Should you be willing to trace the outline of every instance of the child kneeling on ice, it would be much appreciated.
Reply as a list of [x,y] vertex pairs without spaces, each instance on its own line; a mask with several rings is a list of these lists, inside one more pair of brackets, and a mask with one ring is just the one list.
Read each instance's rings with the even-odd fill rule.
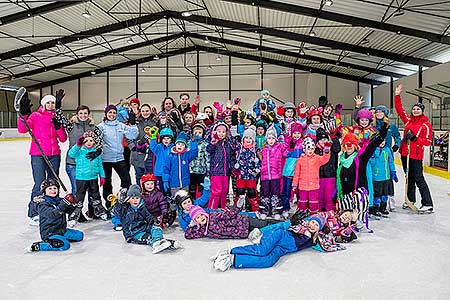
[[192,221],[186,229],[185,234],[185,239],[196,239],[206,237],[216,239],[241,239],[248,238],[251,231],[255,228],[261,228],[280,221],[266,219],[266,220],[259,219],[246,215],[240,213],[239,209],[235,208],[229,211],[216,211],[208,213],[202,208],[193,204],[189,210],[189,215]]
[[67,228],[66,213],[76,203],[76,199],[72,194],[68,194],[63,198],[59,198],[59,183],[53,179],[47,179],[42,182],[41,186],[42,196],[35,197],[33,201],[37,203],[37,209],[40,219],[39,226],[40,234],[42,241],[31,244],[27,249],[29,252],[42,251],[62,251],[70,249],[70,242],[78,242],[83,240],[84,234],[78,230]]
[[326,234],[322,230],[324,227],[325,221],[323,217],[319,215],[315,215],[307,218],[300,224],[286,229],[283,223],[272,225],[269,231],[265,231],[262,236],[259,243],[237,247],[220,251],[214,258],[213,266],[215,270],[225,271],[232,267],[237,269],[246,268],[265,268],[273,266],[283,255],[299,251],[311,247],[322,252],[331,252],[345,249],[346,248],[335,242],[334,237],[331,233]]
[[124,238],[129,243],[142,244],[152,246],[152,253],[157,253],[169,248],[170,249],[180,248],[181,244],[177,241],[164,239],[161,227],[154,225],[154,218],[145,205],[144,201],[141,196],[141,191],[138,185],[133,185],[127,190],[122,188],[117,202],[114,207],[116,216],[118,216],[122,224]]

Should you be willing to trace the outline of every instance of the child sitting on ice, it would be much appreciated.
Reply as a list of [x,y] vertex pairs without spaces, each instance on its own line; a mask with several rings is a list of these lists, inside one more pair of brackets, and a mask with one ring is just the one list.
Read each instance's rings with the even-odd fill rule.
[[239,209],[235,208],[229,211],[217,211],[209,213],[199,206],[193,205],[189,209],[189,214],[191,221],[185,232],[185,239],[196,239],[206,237],[216,239],[239,239],[248,238],[251,231],[255,228],[261,228],[278,222],[274,220],[263,220],[251,217],[247,215],[240,214]]
[[59,183],[53,179],[45,179],[41,185],[42,196],[35,197],[33,201],[37,203],[37,209],[40,219],[39,228],[42,241],[31,244],[26,250],[30,252],[41,251],[62,251],[70,249],[70,242],[78,242],[83,240],[84,234],[78,230],[67,228],[66,214],[71,207],[76,203],[76,199],[72,194],[68,194],[63,198],[59,198]]
[[141,177],[140,181],[142,192],[142,197],[144,201],[147,208],[153,216],[154,218],[158,220],[158,224],[163,228],[166,226],[171,226],[176,218],[176,211],[169,211],[169,204],[166,198],[162,192],[157,188],[157,178],[152,174],[146,174]]
[[383,141],[375,151],[369,161],[372,169],[373,189],[373,206],[369,207],[369,215],[374,216],[376,220],[382,217],[389,217],[389,212],[387,209],[388,197],[394,195],[394,189],[392,180],[398,183],[398,178],[396,173],[393,156],[391,148],[385,147],[386,141]]
[[296,252],[311,247],[322,252],[332,252],[345,249],[344,247],[336,243],[334,237],[331,233],[326,234],[322,230],[325,224],[324,218],[320,215],[316,215],[305,219],[300,225],[290,226],[287,230],[283,223],[272,225],[269,230],[264,232],[259,242],[255,244],[237,247],[220,251],[213,258],[213,266],[215,270],[225,271],[232,267],[237,269],[246,268],[267,268],[273,266],[280,258],[286,254]]
[[121,189],[118,201],[114,207],[116,216],[119,217],[123,227],[123,233],[125,240],[129,243],[148,245],[152,247],[152,253],[158,253],[166,249],[176,249],[182,247],[178,241],[164,239],[161,227],[154,224],[154,219],[152,215],[146,207],[141,195],[141,191],[138,185],[132,185],[128,190],[124,189]]
[[105,179],[105,174],[102,162],[102,158],[99,156],[92,160],[88,159],[88,153],[96,153],[95,140],[95,134],[91,131],[87,131],[77,139],[77,143],[69,150],[68,155],[76,160],[76,190],[77,204],[73,212],[69,215],[68,222],[69,227],[74,227],[81,215],[86,192],[89,193],[88,198],[89,204],[93,209],[94,216],[102,219],[103,220],[107,220],[107,216],[106,211],[102,204],[99,191],[98,178],[100,178],[100,186],[103,186]]
[[292,185],[293,192],[298,194],[298,208],[305,211],[308,207],[312,212],[316,212],[320,210],[319,199],[319,171],[320,167],[328,162],[330,158],[330,153],[331,143],[328,141],[324,148],[324,152],[323,157],[314,153],[316,146],[314,140],[308,136],[302,142],[304,154],[297,159]]

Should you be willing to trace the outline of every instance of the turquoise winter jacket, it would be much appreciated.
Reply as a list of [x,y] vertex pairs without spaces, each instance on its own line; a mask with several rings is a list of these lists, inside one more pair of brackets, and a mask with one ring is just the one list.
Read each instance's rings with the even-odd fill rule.
[[92,161],[86,157],[87,153],[96,151],[96,146],[89,149],[84,146],[80,147],[75,144],[69,151],[68,154],[71,157],[75,159],[76,165],[76,180],[93,180],[99,177],[105,178],[105,173],[102,164],[102,160],[100,156],[97,157]]
[[378,147],[375,151],[371,158],[370,157],[369,163],[372,169],[372,181],[383,181],[391,179],[390,173],[395,171],[394,159],[392,153],[391,149],[386,146],[382,148]]

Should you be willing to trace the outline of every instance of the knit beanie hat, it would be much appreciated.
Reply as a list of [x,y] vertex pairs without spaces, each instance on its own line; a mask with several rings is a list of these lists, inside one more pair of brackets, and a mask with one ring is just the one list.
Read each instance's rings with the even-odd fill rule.
[[425,105],[422,103],[418,102],[414,104],[413,107],[417,106],[418,107],[422,110],[423,113],[425,109]]
[[165,127],[167,128],[163,128],[160,132],[160,137],[161,139],[166,136],[173,138],[174,136],[174,134],[171,128]]
[[203,131],[203,135],[205,134],[206,130],[206,126],[202,120],[198,120],[193,123],[191,128],[192,132],[193,132],[195,128],[201,128]]
[[267,122],[264,120],[258,120],[255,124],[255,126],[256,128],[261,127],[265,130],[267,129]]
[[175,204],[180,208],[182,207],[182,203],[186,200],[191,198],[189,192],[185,190],[180,190],[176,192],[174,199]]
[[84,138],[91,137],[89,138],[94,138],[96,136],[94,132],[90,130],[87,130],[83,135]]
[[364,118],[369,119],[371,121],[373,119],[373,115],[370,111],[369,109],[360,109],[357,114],[357,121],[359,121],[359,119]]
[[270,136],[272,136],[276,139],[278,136],[276,130],[272,124],[267,130],[266,135],[266,139]]
[[315,149],[316,146],[314,141],[311,137],[307,136],[307,138],[306,136],[302,142],[303,149]]
[[141,198],[141,190],[139,186],[140,185],[135,184],[130,186],[127,192],[127,198],[125,199],[129,200],[131,198],[138,197],[136,198]]
[[140,105],[140,100],[138,98],[134,98],[130,100],[130,105],[134,103],[137,103],[139,107]]
[[328,103],[327,97],[325,96],[320,96],[318,100],[318,106],[321,107],[325,107]]
[[261,90],[260,95],[263,96],[265,94],[271,95],[270,94],[269,90],[263,89],[265,90]]
[[56,102],[56,100],[55,96],[51,95],[47,95],[45,96],[41,99],[40,103],[44,108],[45,106],[45,104],[49,102]]
[[383,112],[386,117],[388,117],[390,112],[388,108],[386,106],[382,105],[379,105],[375,107],[376,112],[378,110]]
[[323,128],[318,128],[316,132],[316,140],[317,142],[321,140],[322,139],[328,139],[328,136],[326,132]]
[[105,115],[111,110],[115,110],[117,113],[117,107],[115,105],[111,104],[107,106],[106,107],[104,111]]
[[225,131],[227,131],[228,133],[229,128],[227,124],[223,122],[218,122],[220,123],[215,124],[213,128],[213,132],[217,131],[218,128],[222,126],[224,127]]
[[242,140],[247,136],[251,138],[254,143],[256,140],[256,127],[253,125],[250,126],[245,130],[243,134],[243,138]]
[[44,179],[40,186],[42,195],[43,194],[45,194],[45,190],[49,187],[52,186],[56,186],[58,189],[58,191],[60,187],[59,182],[52,178],[48,179]]
[[193,205],[192,205],[189,210],[189,215],[191,219],[191,220],[195,220],[197,216],[203,214],[207,216],[209,216],[203,208],[199,206]]
[[309,221],[313,221],[317,222],[319,226],[319,230],[322,230],[324,226],[325,222],[325,219],[320,215],[317,214],[312,216],[309,219]]
[[291,124],[291,133],[298,132],[302,133],[303,132],[303,128],[302,124],[298,122],[295,122]]
[[187,146],[187,137],[185,132],[183,131],[181,131],[178,135],[176,139],[175,144],[180,143],[184,143],[185,146]]
[[358,149],[359,149],[358,139],[357,138],[354,134],[350,132],[345,135],[342,142],[342,146],[344,147],[347,143],[351,143],[352,144]]

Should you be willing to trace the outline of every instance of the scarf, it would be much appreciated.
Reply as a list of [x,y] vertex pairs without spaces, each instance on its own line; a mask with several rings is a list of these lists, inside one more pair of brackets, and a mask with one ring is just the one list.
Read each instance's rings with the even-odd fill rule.
[[[346,158],[345,156],[345,152],[342,152],[339,156],[339,162],[337,170],[337,175],[336,179],[338,194],[338,199],[342,199],[342,187],[341,182],[340,173],[343,167],[348,168],[349,168],[357,156],[358,152],[354,151],[350,156]],[[358,173],[358,162],[356,162],[357,166],[356,167],[356,172]],[[356,179],[358,175],[358,174],[356,174]]]

